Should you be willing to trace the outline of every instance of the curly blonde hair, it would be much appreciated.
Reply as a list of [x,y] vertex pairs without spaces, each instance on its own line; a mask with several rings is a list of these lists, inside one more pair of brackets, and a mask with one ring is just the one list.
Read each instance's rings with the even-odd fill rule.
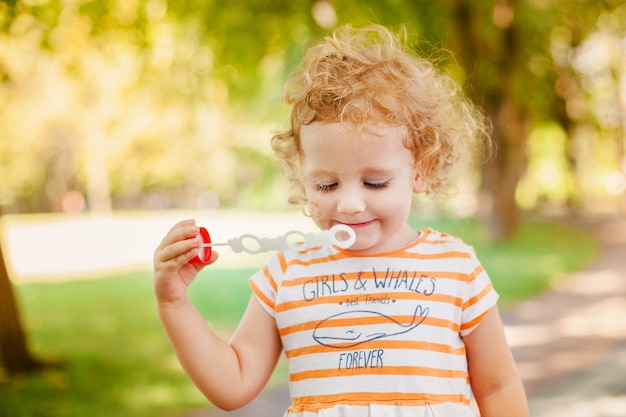
[[291,186],[290,203],[304,207],[306,203],[301,167],[300,127],[315,122],[339,122],[356,129],[372,124],[381,124],[406,127],[405,146],[414,153],[416,170],[426,181],[426,193],[430,195],[447,195],[454,190],[454,181],[459,173],[466,171],[475,156],[489,144],[488,123],[484,113],[470,102],[456,82],[437,68],[431,60],[417,56],[408,47],[406,29],[394,33],[379,24],[358,28],[347,25],[337,29],[307,51],[300,65],[286,80],[283,100],[291,106],[290,129],[272,136],[272,147],[278,159],[282,164]]

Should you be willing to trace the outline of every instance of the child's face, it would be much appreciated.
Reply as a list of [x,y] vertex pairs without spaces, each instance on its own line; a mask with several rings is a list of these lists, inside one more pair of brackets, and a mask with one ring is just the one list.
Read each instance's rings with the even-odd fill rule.
[[373,129],[351,131],[344,129],[341,123],[314,123],[301,127],[300,137],[303,156],[302,168],[305,180],[306,199],[315,206],[311,209],[312,218],[320,229],[327,229],[336,224],[347,224],[356,231],[356,241],[351,250],[367,253],[376,253],[398,249],[409,244],[417,237],[417,232],[405,223],[410,213],[413,193],[425,191],[424,181],[416,174],[413,153],[403,145],[402,136],[406,130],[402,127],[378,126]]

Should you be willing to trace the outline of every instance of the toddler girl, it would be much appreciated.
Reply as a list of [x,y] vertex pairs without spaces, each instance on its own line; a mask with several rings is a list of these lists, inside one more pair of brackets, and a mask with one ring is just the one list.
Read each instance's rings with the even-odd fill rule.
[[291,404],[284,416],[419,416],[474,417],[471,405],[472,392],[482,416],[528,417],[525,393],[504,335],[496,303],[498,296],[472,248],[454,237],[426,228],[416,230],[407,224],[414,193],[445,194],[452,190],[453,182],[488,140],[485,120],[453,81],[426,60],[414,56],[393,33],[380,25],[356,29],[346,25],[308,50],[300,66],[286,82],[285,100],[292,107],[290,129],[273,136],[272,145],[292,185],[291,201],[303,208],[323,231],[341,223],[354,229],[357,241],[349,248],[323,247],[278,253],[249,280],[253,293],[239,326],[229,342],[222,341],[211,331],[185,293],[202,266],[188,262],[196,256],[201,243],[194,220],[181,221],[171,229],[155,252],[154,281],[159,316],[182,366],[199,389],[218,407],[231,410],[247,404],[262,390],[283,350],[288,360]]

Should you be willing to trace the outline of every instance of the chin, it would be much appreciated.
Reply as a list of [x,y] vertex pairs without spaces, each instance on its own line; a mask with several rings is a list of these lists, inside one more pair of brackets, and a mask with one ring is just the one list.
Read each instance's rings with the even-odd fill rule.
[[376,252],[376,244],[371,242],[363,241],[363,239],[359,240],[358,235],[356,241],[348,250],[357,252],[374,253]]

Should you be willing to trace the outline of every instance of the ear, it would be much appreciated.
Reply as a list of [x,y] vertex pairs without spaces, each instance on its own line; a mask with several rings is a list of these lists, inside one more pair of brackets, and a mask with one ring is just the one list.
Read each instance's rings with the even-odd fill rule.
[[414,176],[415,174],[413,185],[413,191],[416,193],[421,193],[425,191],[427,187],[428,176],[429,176],[432,166],[432,160],[429,159],[427,162],[422,162],[421,166],[414,169]]
[[426,181],[423,177],[418,174],[416,174],[413,184],[413,192],[416,193],[421,193],[425,191],[426,189]]

